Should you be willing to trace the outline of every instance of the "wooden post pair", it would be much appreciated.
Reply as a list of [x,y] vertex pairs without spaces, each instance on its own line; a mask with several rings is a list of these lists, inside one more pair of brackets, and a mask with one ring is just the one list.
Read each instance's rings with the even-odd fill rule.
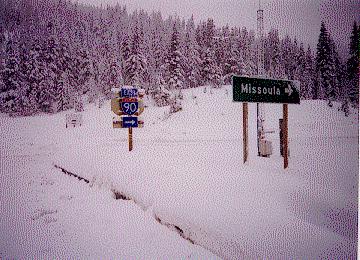
[[[284,168],[285,170],[288,166],[288,104],[283,104],[283,127],[284,125],[283,134],[283,139],[282,141],[284,149]],[[243,160],[244,164],[247,161],[248,157],[248,103],[243,103]]]

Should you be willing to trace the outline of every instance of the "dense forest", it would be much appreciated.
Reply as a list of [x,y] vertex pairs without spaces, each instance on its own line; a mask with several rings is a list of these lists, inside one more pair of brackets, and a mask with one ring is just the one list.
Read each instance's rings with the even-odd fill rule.
[[[217,88],[224,84],[231,84],[231,75],[257,75],[257,47],[259,42],[254,31],[243,28],[225,26],[217,27],[211,18],[195,24],[193,16],[187,20],[176,16],[163,18],[160,12],[147,13],[141,9],[130,14],[124,6],[95,7],[78,5],[67,0],[0,0],[0,111],[14,115],[33,115],[41,112],[54,113],[72,108],[79,111],[85,102],[98,102],[100,106],[103,102],[111,97],[111,88],[123,85],[140,85],[158,106],[168,105],[171,100],[181,98],[181,89],[191,88],[206,85]],[[321,24],[317,49],[313,50],[296,39],[292,39],[288,36],[281,38],[277,29],[272,29],[264,36],[265,64],[265,76],[275,78],[300,80],[301,84],[301,99],[323,99],[328,101],[329,106],[333,106],[333,101],[341,102],[341,109],[347,114],[349,110],[349,105],[358,106],[359,80],[358,74],[359,64],[359,28],[355,22],[348,40],[350,52],[347,58],[339,57],[336,46],[325,24]]]

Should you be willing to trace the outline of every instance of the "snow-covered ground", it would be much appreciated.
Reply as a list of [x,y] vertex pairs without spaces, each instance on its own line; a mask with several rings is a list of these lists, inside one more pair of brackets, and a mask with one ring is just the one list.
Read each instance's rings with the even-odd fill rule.
[[[249,161],[244,165],[242,161],[242,104],[232,102],[231,85],[204,93],[203,88],[184,91],[183,111],[168,116],[168,107],[160,108],[149,105],[143,114],[145,128],[133,130],[134,151],[128,152],[127,129],[112,129],[112,114],[109,102],[100,109],[90,104],[83,113],[84,123],[81,127],[65,128],[65,113],[24,118],[10,118],[4,115],[0,117],[1,138],[0,143],[0,258],[19,258],[148,259],[356,259],[358,202],[358,143],[359,119],[356,110],[347,118],[335,108],[329,108],[324,101],[302,101],[301,105],[289,105],[289,128],[290,148],[289,169],[283,170],[283,160],[279,153],[279,120],[282,116],[282,105],[266,104],[266,128],[275,132],[267,135],[267,139],[272,141],[274,153],[270,158],[256,157],[256,104],[249,104]],[[81,180],[66,174],[55,165],[78,176]]]

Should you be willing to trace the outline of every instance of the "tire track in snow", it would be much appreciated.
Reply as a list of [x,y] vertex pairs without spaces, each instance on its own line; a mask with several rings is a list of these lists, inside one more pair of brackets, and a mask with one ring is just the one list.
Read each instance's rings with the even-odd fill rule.
[[[151,207],[151,214],[158,223],[179,234],[184,239],[195,245],[199,246],[224,259],[261,259],[261,257],[256,255],[253,250],[249,253],[243,249],[244,247],[237,242],[213,232],[207,231],[200,227],[187,223],[188,224],[170,223],[174,221],[168,221],[165,217],[158,213],[154,212],[151,206],[144,205],[131,196],[127,195],[113,187],[109,188],[113,194],[115,200],[119,200],[132,201],[144,211],[146,211]],[[60,166],[54,164],[54,168],[61,170],[61,172],[78,179],[79,181],[83,180],[87,184],[91,185],[90,181],[87,179],[69,171]]]

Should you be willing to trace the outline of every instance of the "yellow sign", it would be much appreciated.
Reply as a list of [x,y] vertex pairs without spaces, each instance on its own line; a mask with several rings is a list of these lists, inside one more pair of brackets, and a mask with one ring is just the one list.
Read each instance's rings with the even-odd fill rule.
[[112,98],[111,101],[111,108],[112,112],[113,112],[117,115],[121,115],[123,114],[120,109],[120,98],[116,97],[117,98]]

